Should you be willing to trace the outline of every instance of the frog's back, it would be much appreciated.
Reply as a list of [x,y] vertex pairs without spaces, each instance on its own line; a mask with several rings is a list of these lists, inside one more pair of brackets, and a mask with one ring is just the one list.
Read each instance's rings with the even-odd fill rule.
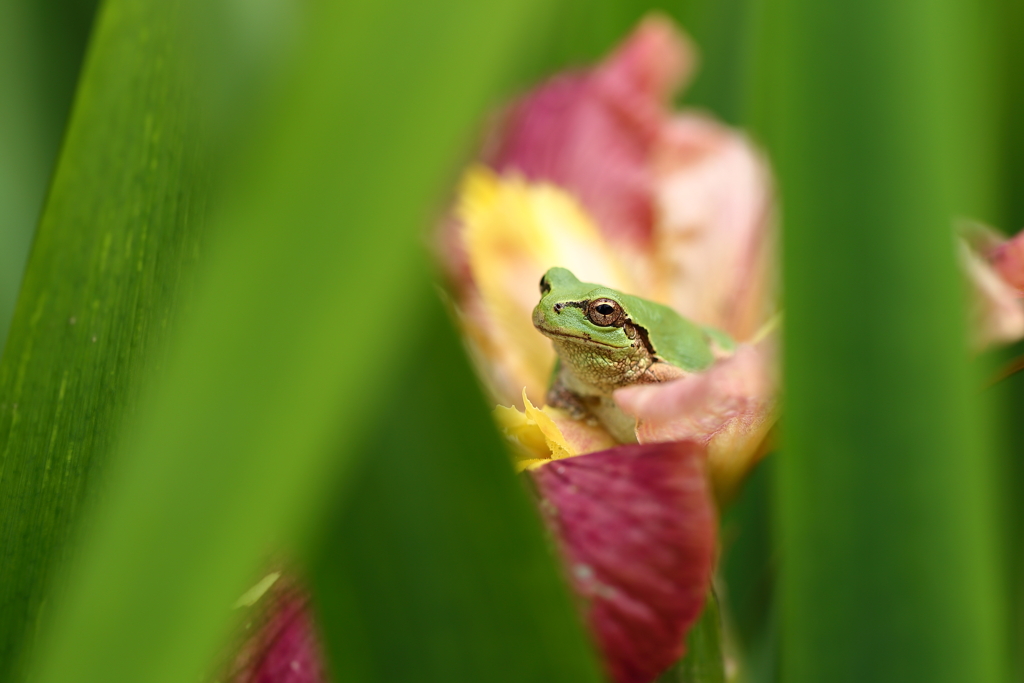
[[646,324],[639,325],[647,332],[647,340],[658,358],[686,371],[702,371],[711,366],[715,359],[712,347],[712,338],[706,329],[683,317],[670,307],[635,296],[622,295],[627,310],[636,311],[637,325],[642,319]]

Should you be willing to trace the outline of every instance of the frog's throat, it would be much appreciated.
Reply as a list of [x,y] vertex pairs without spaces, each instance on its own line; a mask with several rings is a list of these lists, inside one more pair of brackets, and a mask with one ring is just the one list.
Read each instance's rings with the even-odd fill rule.
[[614,349],[625,349],[630,346],[616,345],[594,339],[588,336],[576,335],[566,333],[552,330],[541,326],[535,326],[541,333],[550,338],[569,339],[573,339],[578,340],[583,343],[599,345]]

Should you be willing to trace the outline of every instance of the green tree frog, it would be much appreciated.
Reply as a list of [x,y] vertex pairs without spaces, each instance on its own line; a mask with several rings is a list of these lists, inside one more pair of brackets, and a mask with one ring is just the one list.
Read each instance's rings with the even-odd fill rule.
[[612,400],[613,390],[635,384],[663,382],[708,369],[718,357],[733,351],[734,343],[724,332],[694,323],[667,306],[592,283],[581,282],[568,269],[556,267],[547,271],[540,281],[541,298],[532,315],[533,324],[543,334],[551,339],[558,356],[547,398],[547,404],[567,410],[576,419],[597,418],[617,440],[624,443],[635,442],[635,420],[621,411]]

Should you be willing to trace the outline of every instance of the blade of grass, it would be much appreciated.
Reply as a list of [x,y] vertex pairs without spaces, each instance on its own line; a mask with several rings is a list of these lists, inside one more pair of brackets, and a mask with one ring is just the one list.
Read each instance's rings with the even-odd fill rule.
[[[436,193],[454,146],[465,138],[503,58],[523,34],[539,3],[506,0],[484,4],[462,0],[437,6],[390,2],[312,3],[297,28],[302,48],[284,72],[284,83],[229,201],[222,211],[202,289],[162,381],[140,411],[139,423],[110,470],[109,490],[85,536],[81,561],[71,575],[68,601],[54,607],[53,630],[35,659],[34,681],[192,681],[213,654],[228,619],[227,608],[255,572],[263,554],[300,531],[329,497],[344,496],[343,477],[353,456],[354,442],[409,349],[409,331],[421,329],[416,228],[425,218],[423,208]],[[536,604],[521,594],[523,610]]]
[[984,214],[992,189],[992,71],[976,3],[872,0],[842,5],[800,0],[784,0],[775,7],[773,41],[765,48],[777,51],[773,139],[780,164],[784,214],[787,421],[778,485],[782,560],[783,678],[788,681],[1001,681],[1006,674],[995,541],[990,457],[978,419],[977,383],[968,370],[962,295],[951,235],[954,214]]

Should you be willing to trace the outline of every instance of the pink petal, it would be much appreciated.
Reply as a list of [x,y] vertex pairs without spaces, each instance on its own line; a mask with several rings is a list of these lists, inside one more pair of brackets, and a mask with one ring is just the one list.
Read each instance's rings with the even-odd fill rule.
[[615,400],[623,411],[637,418],[637,436],[640,443],[692,440],[707,447],[708,470],[720,500],[728,499],[759,456],[763,455],[762,446],[777,416],[776,342],[770,338],[756,345],[741,344],[734,355],[719,362],[708,371],[661,384],[631,386],[615,392]]
[[328,683],[317,635],[305,593],[294,587],[280,588],[276,586],[260,600],[263,605],[263,614],[253,626],[254,630],[236,656],[228,681],[232,683]]
[[1014,237],[995,248],[989,255],[989,260],[1006,283],[1024,293],[1024,230]]
[[542,500],[547,520],[561,546],[576,592],[585,600],[587,619],[602,651],[611,677],[618,683],[648,683],[683,654],[685,633],[700,614],[710,583],[715,552],[716,516],[705,477],[703,448],[692,442],[632,445],[555,461],[530,471]]
[[961,236],[959,257],[971,285],[970,321],[971,343],[975,349],[982,349],[990,345],[1014,342],[1024,336],[1024,277],[1024,239],[1021,234],[1009,241],[999,233],[983,225],[975,223],[964,223],[959,226]]
[[622,45],[600,65],[587,71],[560,74],[534,90],[510,108],[483,158],[498,171],[518,171],[531,180],[547,180],[576,194],[609,237],[646,245],[656,216],[651,194],[653,177],[650,163],[654,146],[659,142],[661,127],[667,119],[667,101],[690,71],[694,60],[689,43],[667,19],[653,15],[645,19]]
[[698,114],[683,114],[664,127],[657,163],[658,170],[654,188],[660,215],[653,252],[666,279],[666,302],[691,319],[725,330],[741,341],[750,337],[775,311],[774,276],[773,204],[770,172],[765,161],[743,134]]

